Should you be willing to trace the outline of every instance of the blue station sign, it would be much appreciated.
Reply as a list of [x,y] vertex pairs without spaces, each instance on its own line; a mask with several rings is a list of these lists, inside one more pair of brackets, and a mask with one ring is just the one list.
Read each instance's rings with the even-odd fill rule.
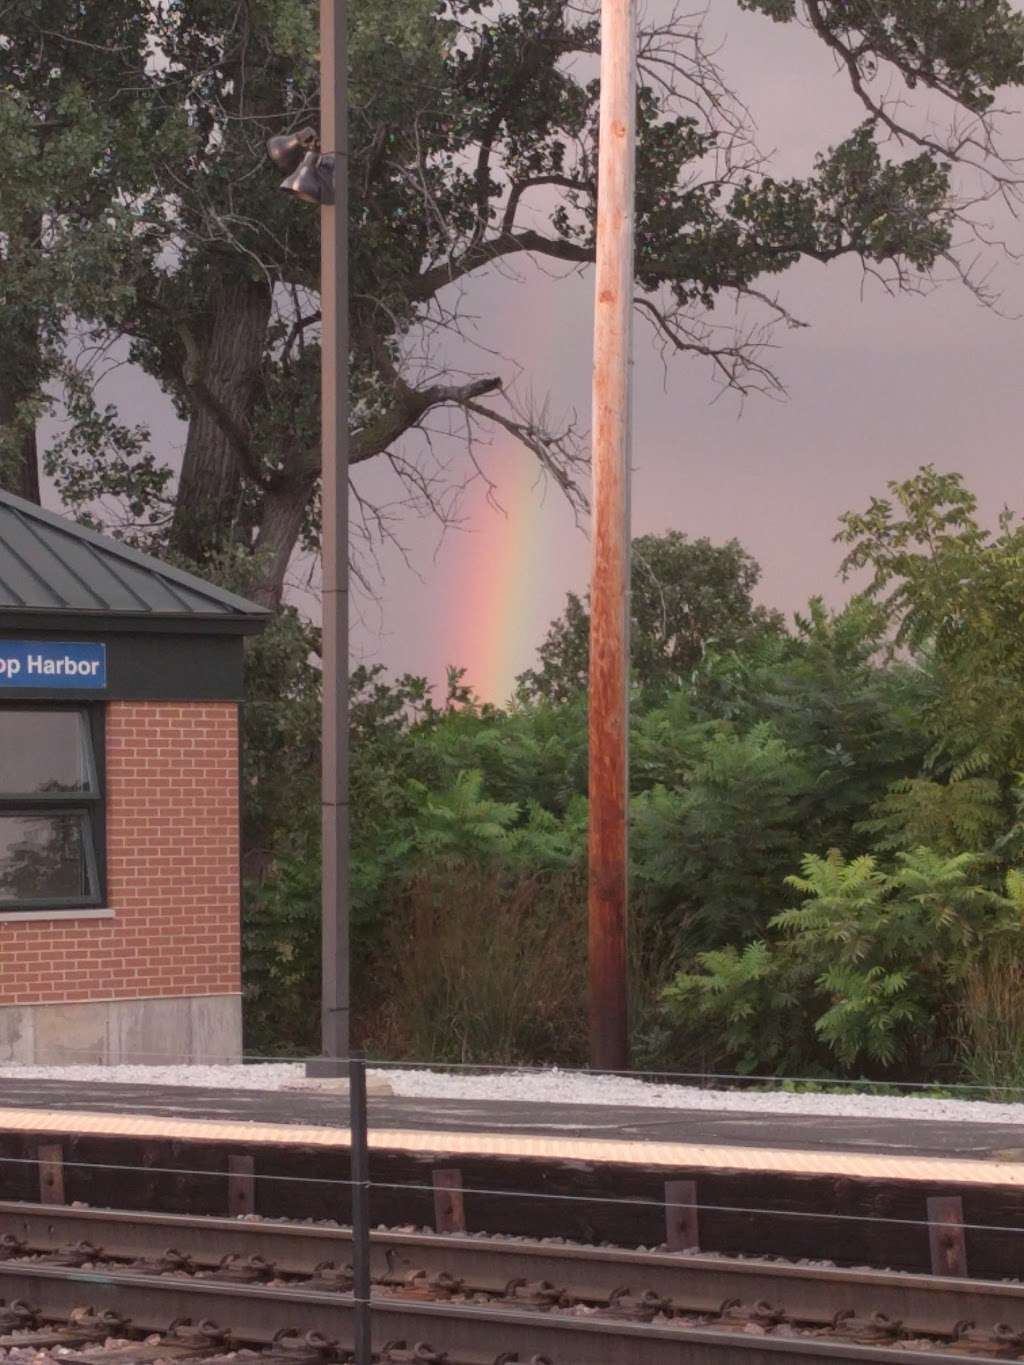
[[52,689],[56,688],[102,690],[107,687],[106,645],[102,643],[64,643],[15,640],[0,640],[0,690],[29,688]]

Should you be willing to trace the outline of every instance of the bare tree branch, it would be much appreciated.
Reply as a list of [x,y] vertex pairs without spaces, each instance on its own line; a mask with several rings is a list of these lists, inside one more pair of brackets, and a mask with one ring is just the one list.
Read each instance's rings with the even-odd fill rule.
[[473,399],[502,388],[500,378],[488,377],[460,385],[434,385],[422,390],[412,389],[402,385],[393,402],[377,419],[357,432],[352,443],[350,459],[354,465],[390,450],[398,439],[415,426],[433,409],[442,406],[464,406]]

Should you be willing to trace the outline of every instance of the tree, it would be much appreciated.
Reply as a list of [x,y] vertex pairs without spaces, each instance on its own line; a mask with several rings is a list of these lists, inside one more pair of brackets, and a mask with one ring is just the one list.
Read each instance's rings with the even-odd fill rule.
[[[39,501],[38,421],[46,406],[48,387],[64,372],[67,331],[75,320],[122,309],[132,288],[123,266],[133,244],[145,238],[155,161],[181,145],[183,117],[155,103],[146,82],[135,79],[145,62],[151,27],[145,6],[134,0],[107,0],[101,5],[83,5],[75,0],[38,0],[0,7],[0,139],[4,148],[4,179],[0,211],[0,484],[33,500]],[[117,491],[117,471],[112,464],[104,468],[105,481]],[[161,249],[165,236],[159,229],[155,249]],[[97,419],[92,404],[84,415]]]
[[694,695],[704,713],[746,728],[767,719],[787,744],[807,757],[814,767],[813,830],[823,846],[838,845],[848,851],[862,846],[855,827],[873,803],[882,798],[892,783],[919,773],[930,746],[921,721],[934,697],[935,680],[919,658],[891,658],[886,613],[866,597],[854,596],[840,611],[830,612],[820,598],[812,598],[805,612],[796,614],[792,635],[761,637],[750,647],[725,654],[711,652],[694,678]]
[[960,775],[968,771],[1017,772],[1024,768],[1024,654],[1019,627],[1024,606],[1024,528],[1007,508],[994,532],[983,527],[977,518],[977,501],[958,473],[943,474],[926,465],[912,479],[888,484],[889,498],[873,498],[865,512],[846,514],[837,538],[850,548],[843,565],[846,572],[869,568],[873,576],[868,591],[878,602],[893,631],[895,644],[930,653],[936,684],[925,716],[935,740],[933,760]]
[[[661,535],[645,535],[632,541],[630,648],[634,680],[641,688],[666,691],[681,687],[687,681],[708,649],[726,652],[737,648],[759,635],[783,631],[782,614],[754,605],[752,594],[760,577],[760,567],[735,539],[717,547],[706,538],[692,540],[674,529]],[[590,619],[587,600],[569,592],[563,615],[552,623],[538,651],[540,668],[523,673],[517,682],[522,695],[560,701],[579,696],[587,687]]]
[[685,781],[672,789],[659,785],[634,797],[631,810],[634,832],[635,876],[640,913],[673,926],[675,943],[689,953],[760,934],[774,909],[779,909],[785,875],[796,865],[814,818],[814,757],[787,747],[768,723],[760,723],[743,735],[721,726],[705,740]]
[[[22,110],[28,89],[9,53],[41,50],[61,89],[81,89],[91,109],[103,108],[104,62],[120,64],[116,91],[136,92],[161,127],[185,112],[188,129],[169,146],[152,139],[144,193],[123,193],[137,178],[136,152],[109,138],[100,162],[134,222],[119,263],[89,299],[32,284],[19,315],[87,322],[92,346],[128,345],[130,358],[157,379],[189,425],[180,474],[89,398],[85,374],[67,441],[49,453],[48,467],[65,499],[78,512],[104,497],[118,505],[136,533],[203,567],[232,547],[255,559],[255,594],[276,604],[294,546],[317,544],[317,216],[285,201],[264,163],[264,138],[316,120],[315,8],[309,0],[221,0],[153,6],[142,0],[76,7],[54,20],[47,7],[19,0],[0,10],[0,99]],[[384,458],[396,475],[396,507],[362,506],[366,535],[390,535],[403,501],[448,520],[461,477],[431,452],[440,427],[476,439],[496,429],[521,440],[578,507],[585,458],[570,426],[521,407],[502,367],[460,374],[445,357],[444,337],[462,329],[461,291],[476,272],[525,257],[585,268],[594,258],[597,84],[588,77],[599,34],[593,7],[560,0],[356,0],[352,8],[353,462]],[[866,120],[800,179],[773,179],[756,151],[742,109],[703,44],[700,23],[678,12],[647,24],[640,45],[637,307],[667,349],[705,358],[723,383],[745,390],[776,384],[760,350],[771,319],[795,322],[764,284],[805,256],[824,262],[848,255],[899,287],[918,288],[935,263],[952,259],[954,228],[971,214],[953,187],[956,163],[986,172],[990,190],[1014,194],[1013,173],[999,157],[993,103],[996,88],[1024,80],[1024,23],[1004,0],[921,5],[918,0],[748,0],[778,23],[807,19],[842,63],[866,110]],[[920,132],[873,91],[922,85],[961,118],[949,139],[935,133],[931,107]],[[65,167],[67,211],[51,206],[52,180],[38,184],[28,212],[78,234],[73,205],[90,198],[89,158]],[[16,409],[27,422],[52,375],[20,365],[30,390]],[[738,331],[722,332],[715,306],[737,298],[745,308]],[[45,121],[31,114],[23,127],[29,161],[45,142]],[[0,372],[7,372],[17,333],[0,334]],[[82,12],[95,27],[86,41],[75,28]],[[889,136],[904,143],[890,160],[882,150]]]

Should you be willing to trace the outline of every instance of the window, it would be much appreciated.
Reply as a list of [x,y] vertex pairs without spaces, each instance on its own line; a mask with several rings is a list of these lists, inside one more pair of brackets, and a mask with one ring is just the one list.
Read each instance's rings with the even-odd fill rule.
[[102,713],[100,708],[0,706],[0,911],[100,906],[102,897],[103,811],[100,768],[95,758],[102,753]]

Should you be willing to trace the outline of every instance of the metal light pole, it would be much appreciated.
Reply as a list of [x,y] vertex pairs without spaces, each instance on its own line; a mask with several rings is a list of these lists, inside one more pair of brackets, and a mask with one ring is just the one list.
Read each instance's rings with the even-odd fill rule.
[[637,0],[602,0],[600,104],[593,394],[593,495],[589,707],[589,892],[590,1056],[593,1068],[622,1070],[629,1065],[627,970],[628,848],[628,723],[631,373],[635,164],[635,61]]
[[348,287],[348,160],[346,0],[321,0],[321,148],[334,156],[333,193],[321,201],[322,584],[322,1061],[315,1065],[317,1074],[344,1075],[349,1049],[350,1011],[350,971],[348,647],[349,639],[348,570],[349,358]]
[[348,420],[349,412],[347,44],[346,36],[347,0],[320,0],[321,124],[319,139],[313,127],[268,139],[267,150],[274,164],[287,173],[280,188],[321,208],[321,389],[322,726],[322,996],[322,1056],[308,1062],[309,1075],[343,1077],[349,1052],[350,976],[348,641]]

